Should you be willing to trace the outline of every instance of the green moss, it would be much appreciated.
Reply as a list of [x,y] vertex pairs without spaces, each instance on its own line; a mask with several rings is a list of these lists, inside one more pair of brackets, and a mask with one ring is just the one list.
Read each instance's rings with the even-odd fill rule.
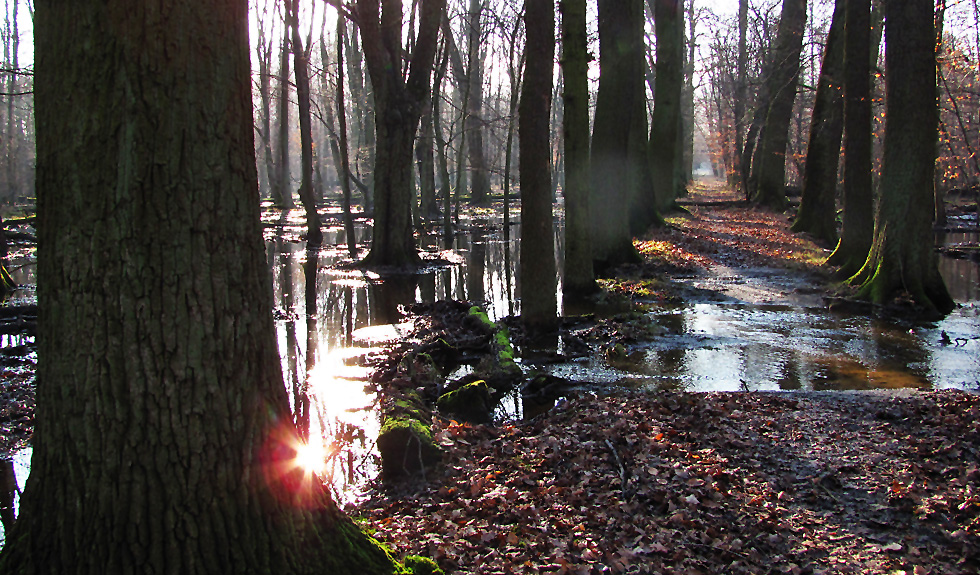
[[461,420],[472,423],[489,423],[492,419],[492,401],[488,385],[483,379],[467,384],[454,391],[441,395],[437,401],[437,405],[440,410]]
[[409,555],[405,557],[404,565],[408,572],[414,575],[444,575],[444,571],[438,566],[436,562],[429,558],[416,555]]
[[385,419],[377,440],[377,445],[382,461],[382,469],[386,479],[390,479],[425,471],[427,467],[433,466],[441,461],[442,450],[434,443],[430,427],[424,422],[409,416],[391,415]]
[[477,317],[480,321],[492,329],[496,329],[496,325],[493,321],[489,319],[487,313],[478,306],[472,306],[469,310],[469,315]]

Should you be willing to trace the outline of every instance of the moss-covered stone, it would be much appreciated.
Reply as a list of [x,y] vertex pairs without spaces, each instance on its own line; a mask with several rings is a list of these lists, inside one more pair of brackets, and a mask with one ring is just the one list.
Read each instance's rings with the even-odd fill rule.
[[438,566],[436,562],[429,558],[416,555],[407,555],[404,560],[404,565],[407,571],[414,575],[445,575],[445,572]]
[[385,418],[376,443],[382,460],[382,470],[386,480],[422,472],[427,468],[435,465],[441,461],[441,450],[434,442],[430,427],[419,420],[406,416],[393,415]]
[[492,421],[493,405],[488,385],[483,379],[465,385],[454,391],[446,393],[439,397],[437,404],[440,411],[459,420],[471,423],[488,423]]

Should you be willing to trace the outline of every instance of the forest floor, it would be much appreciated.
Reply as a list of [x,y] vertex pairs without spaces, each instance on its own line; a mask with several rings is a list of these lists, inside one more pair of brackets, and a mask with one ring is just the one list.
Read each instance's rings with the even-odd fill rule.
[[[446,452],[445,465],[426,474],[426,481],[376,493],[372,499],[348,510],[374,535],[400,552],[432,556],[449,573],[567,573],[706,574],[710,573],[945,574],[980,573],[980,396],[955,391],[686,393],[614,390],[604,393],[575,392],[550,411],[527,421],[482,425],[437,421],[433,433]],[[685,203],[689,216],[671,218],[669,228],[654,231],[636,243],[646,261],[603,283],[606,290],[648,300],[685,298],[740,298],[750,301],[818,301],[831,292],[829,277],[818,265],[827,252],[788,231],[788,216],[747,207],[717,185],[695,190]]]

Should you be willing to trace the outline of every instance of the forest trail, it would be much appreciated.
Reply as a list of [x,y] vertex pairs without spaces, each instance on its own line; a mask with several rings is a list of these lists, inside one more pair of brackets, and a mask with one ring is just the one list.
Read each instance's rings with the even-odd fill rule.
[[[449,573],[881,574],[912,575],[975,573],[980,569],[980,450],[980,396],[956,391],[767,392],[701,393],[610,387],[571,393],[551,411],[528,420],[476,426],[438,419],[432,431],[446,453],[443,466],[426,474],[427,482],[378,492],[362,505],[348,510],[399,552],[432,556]],[[748,206],[718,182],[701,182],[682,203],[690,214],[670,216],[668,227],[651,231],[636,242],[646,263],[623,269],[620,277],[603,282],[606,289],[638,300],[736,302],[824,308],[831,282],[819,264],[828,252],[789,231],[789,216]]]

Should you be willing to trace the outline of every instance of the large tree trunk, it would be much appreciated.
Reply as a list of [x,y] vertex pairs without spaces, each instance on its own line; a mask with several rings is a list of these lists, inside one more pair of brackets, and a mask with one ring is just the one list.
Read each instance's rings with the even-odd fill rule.
[[677,143],[680,136],[681,98],[684,81],[683,54],[683,0],[654,0],[655,27],[657,40],[657,58],[654,106],[650,138],[650,152],[652,173],[657,209],[663,210],[671,206],[675,201],[679,184],[676,178],[677,164],[682,158],[677,156],[678,148]]
[[555,45],[554,32],[554,4],[550,2],[528,2],[525,8],[525,26],[527,38],[527,53],[526,66],[520,101],[519,123],[522,236],[520,264],[521,282],[521,318],[526,330],[532,335],[549,333],[557,330],[556,266],[555,262],[554,225],[551,196],[550,147],[550,116]]
[[[630,229],[630,209],[636,183],[635,175],[648,161],[644,158],[630,157],[631,131],[634,141],[642,136],[635,134],[636,126],[645,124],[645,106],[634,104],[635,98],[643,91],[636,86],[643,81],[642,68],[636,67],[635,33],[630,29],[642,21],[642,0],[600,0],[598,5],[600,48],[600,74],[595,113],[591,154],[591,205],[593,248],[593,261],[597,274],[626,262],[637,262],[641,259],[633,244]],[[644,110],[643,122],[633,116],[639,110]]]
[[437,42],[439,24],[445,8],[445,0],[419,0],[420,13],[418,33],[409,61],[408,78],[402,76],[403,51],[402,44],[403,9],[401,0],[357,0],[356,9],[365,57],[375,94],[376,150],[374,175],[375,209],[371,251],[361,264],[370,267],[395,267],[416,266],[420,261],[413,237],[412,206],[414,201],[413,158],[414,143],[423,105],[426,101]]
[[245,1],[39,2],[36,14],[36,102],[38,165],[38,265],[39,337],[38,394],[32,466],[17,521],[0,556],[0,571],[7,573],[391,573],[393,561],[337,511],[319,485],[295,466],[296,440],[277,352],[257,190]]
[[754,178],[753,202],[782,210],[786,205],[785,187],[785,163],[790,121],[797,90],[803,36],[807,14],[807,0],[784,0],[777,36],[770,61],[769,75],[766,80],[767,89],[770,99],[765,115],[765,121],[752,167]]
[[588,69],[589,59],[586,26],[586,0],[566,0],[560,3],[562,18],[562,67],[564,75],[564,109],[563,124],[566,161],[566,174],[564,190],[566,223],[565,234],[565,252],[563,282],[563,293],[568,296],[580,296],[596,292],[597,288],[593,272],[592,259],[589,194],[590,172]]
[[897,293],[905,292],[928,311],[944,315],[953,309],[954,303],[938,270],[938,257],[935,252],[932,225],[935,148],[938,114],[935,90],[921,88],[936,85],[936,66],[933,3],[929,0],[886,0],[884,4],[886,25],[886,120],[881,194],[875,220],[874,240],[864,267],[851,281],[862,281],[858,294],[880,304],[887,302]]
[[860,270],[866,260],[872,243],[874,222],[872,164],[872,114],[871,91],[871,61],[876,58],[878,52],[871,47],[870,10],[871,0],[847,0],[845,33],[844,175],[843,218],[840,239],[836,248],[827,261],[827,265],[838,266],[840,276],[845,279]]
[[845,4],[848,0],[836,0],[831,26],[827,37],[821,70],[811,122],[811,127],[805,167],[801,204],[791,231],[809,233],[826,244],[833,245],[838,241],[836,218],[836,193],[843,126],[844,104],[843,84]]

